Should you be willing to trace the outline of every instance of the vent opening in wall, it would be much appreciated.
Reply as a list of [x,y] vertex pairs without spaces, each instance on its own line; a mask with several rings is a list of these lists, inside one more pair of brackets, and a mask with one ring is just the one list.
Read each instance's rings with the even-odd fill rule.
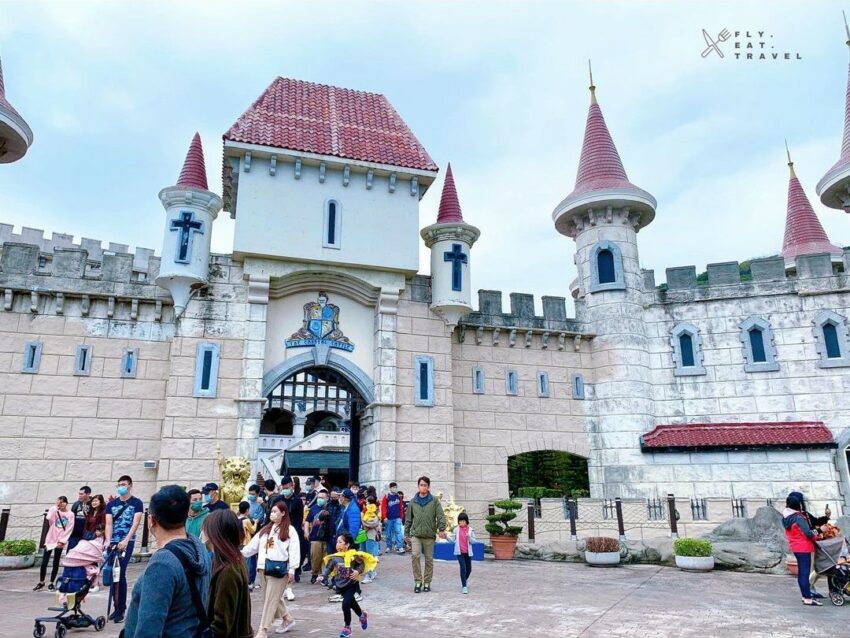
[[477,367],[473,369],[473,393],[478,394],[484,394],[484,384],[485,378],[483,368]]
[[583,375],[579,373],[574,373],[571,378],[572,394],[574,399],[581,400],[585,400],[585,386],[584,382]]
[[548,398],[550,394],[549,382],[548,373],[544,372],[538,372],[538,393],[540,397],[544,398]]

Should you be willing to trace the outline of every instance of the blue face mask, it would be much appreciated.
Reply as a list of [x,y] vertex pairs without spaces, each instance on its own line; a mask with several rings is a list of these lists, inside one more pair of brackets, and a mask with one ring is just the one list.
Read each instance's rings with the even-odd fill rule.
[[204,503],[208,503],[211,502],[211,498],[209,494],[204,494],[202,498]]
[[119,496],[123,496],[127,494],[128,492],[128,487],[124,486],[118,486],[116,491]]
[[323,507],[325,505],[326,501],[325,499],[321,498],[317,498],[317,504],[319,507]]
[[282,491],[283,496],[287,498],[291,496],[293,491],[293,490],[289,488],[284,488]]
[[257,501],[257,496],[255,495],[249,495],[248,497],[248,501],[252,503]]

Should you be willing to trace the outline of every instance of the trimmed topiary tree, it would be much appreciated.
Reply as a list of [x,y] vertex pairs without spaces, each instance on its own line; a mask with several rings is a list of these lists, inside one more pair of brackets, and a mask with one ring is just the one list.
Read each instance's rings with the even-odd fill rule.
[[509,525],[510,521],[517,519],[517,513],[515,512],[523,507],[523,503],[513,500],[501,500],[494,503],[495,508],[504,511],[486,516],[487,522],[484,528],[493,536],[510,536],[517,537],[522,531],[522,527]]

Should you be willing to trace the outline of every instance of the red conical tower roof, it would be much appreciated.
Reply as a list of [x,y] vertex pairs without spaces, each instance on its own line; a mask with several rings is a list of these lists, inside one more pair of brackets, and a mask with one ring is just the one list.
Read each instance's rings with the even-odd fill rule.
[[443,187],[437,220],[437,223],[463,223],[463,219],[450,162],[447,168],[446,176]]
[[653,196],[629,181],[595,95],[595,87],[591,78],[591,102],[588,113],[574,191],[558,205],[553,213],[556,229],[565,234],[573,236],[574,228],[571,221],[574,215],[584,214],[588,208],[607,205],[628,207],[639,214],[638,227],[646,226],[654,218],[656,201]]
[[787,212],[782,254],[787,263],[793,261],[800,255],[827,253],[840,256],[844,253],[841,248],[830,243],[829,239],[811,205],[795,172],[789,155],[790,179],[788,189]]
[[203,190],[208,190],[208,186],[203,151],[199,133],[196,132],[191,143],[182,169],[176,185],[178,186],[195,188]]

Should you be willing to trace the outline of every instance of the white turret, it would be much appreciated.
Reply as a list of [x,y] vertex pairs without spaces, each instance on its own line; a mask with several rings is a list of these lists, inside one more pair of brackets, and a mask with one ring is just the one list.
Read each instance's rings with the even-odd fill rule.
[[2,64],[0,64],[0,163],[10,163],[21,159],[26,153],[33,141],[33,134],[26,122],[8,101],[5,96],[5,90],[3,78]]
[[479,229],[464,222],[457,194],[450,163],[449,164],[443,189],[437,221],[421,231],[421,235],[431,252],[431,280],[432,290],[431,309],[443,318],[450,328],[456,326],[460,319],[471,311],[470,252],[472,246],[480,235]]
[[159,196],[167,214],[163,243],[161,269],[156,284],[169,290],[172,296],[177,318],[181,315],[188,302],[192,289],[203,286],[208,280],[212,225],[223,205],[222,198],[208,190],[205,166],[200,137],[197,132],[192,141],[177,183],[160,191]]

